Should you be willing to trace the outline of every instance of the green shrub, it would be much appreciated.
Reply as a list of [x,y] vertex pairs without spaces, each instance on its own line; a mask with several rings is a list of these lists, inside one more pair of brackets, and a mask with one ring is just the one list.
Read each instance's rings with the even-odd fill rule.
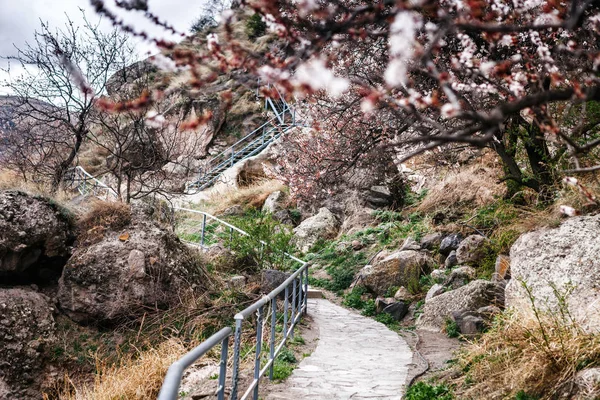
[[458,326],[456,322],[452,319],[448,318],[445,323],[445,331],[448,337],[452,338],[456,338],[460,336],[460,331]]
[[452,391],[448,386],[444,384],[435,385],[428,384],[424,382],[418,382],[407,389],[405,397],[406,400],[450,400],[454,399]]
[[375,316],[375,320],[385,325],[389,328],[393,330],[397,330],[399,326],[399,324],[390,314],[386,313],[381,313]]
[[288,363],[282,362],[276,359],[273,365],[273,379],[276,381],[281,381],[287,379],[292,373],[295,367],[294,365]]
[[264,35],[266,31],[266,23],[264,22],[259,14],[253,14],[247,19],[246,24],[246,33],[251,40]]
[[274,360],[273,367],[273,379],[279,381],[287,379],[292,373],[295,368],[295,364],[298,363],[294,353],[286,347],[284,347]]
[[366,304],[366,301],[362,300],[362,296],[364,293],[364,289],[360,288],[355,288],[354,290],[347,294],[344,298],[342,302],[343,305],[360,310],[364,308]]
[[297,360],[293,352],[289,349],[285,347],[284,347],[279,354],[278,353],[277,359],[283,362],[291,363],[295,363],[298,361]]
[[525,391],[521,391],[517,393],[514,399],[515,400],[538,400],[538,397],[527,394]]
[[352,284],[356,272],[366,264],[367,260],[364,252],[354,252],[351,248],[340,250],[336,248],[338,242],[330,242],[320,241],[312,247],[310,254],[304,258],[308,261],[313,261],[320,264],[325,265],[325,269],[331,277],[331,280],[313,280],[315,285],[336,292],[342,291],[348,288]]
[[376,308],[374,299],[370,299],[365,302],[365,303],[362,314],[366,316],[374,316],[376,313]]
[[[251,266],[255,266],[259,269],[274,269],[285,270],[297,267],[285,253],[293,253],[295,249],[291,243],[292,234],[281,228],[280,223],[273,218],[271,214],[264,214],[260,211],[252,210],[241,216],[229,218],[228,222],[249,234],[248,236],[242,235],[235,232],[232,236],[228,230],[221,233],[222,240],[229,244],[231,249],[237,257],[238,262]],[[263,246],[263,242],[268,244]]]

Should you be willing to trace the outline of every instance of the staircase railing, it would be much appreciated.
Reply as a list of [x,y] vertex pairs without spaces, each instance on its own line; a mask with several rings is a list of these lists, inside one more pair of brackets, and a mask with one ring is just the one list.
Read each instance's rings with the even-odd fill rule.
[[65,175],[64,180],[68,188],[75,189],[82,195],[92,195],[104,200],[118,200],[118,193],[101,181],[91,175],[80,166],[76,166],[76,167],[69,169]]
[[272,142],[293,127],[297,126],[296,114],[294,109],[287,103],[279,91],[275,86],[269,86],[277,92],[277,98],[265,97],[265,108],[268,113],[274,113],[273,117],[225,150],[211,159],[202,169],[199,174],[197,179],[187,185],[187,193],[197,192],[213,184],[225,170],[231,167],[237,162],[253,156],[259,153]]
[[[256,332],[256,345],[253,363],[253,379],[240,398],[242,400],[250,398],[258,400],[260,379],[268,372],[269,379],[273,379],[274,362],[289,338],[293,338],[295,327],[307,311],[308,275],[308,264],[286,252],[284,255],[300,265],[297,270],[275,289],[250,306],[235,315],[235,328],[225,327],[171,365],[164,380],[158,400],[177,400],[179,393],[179,389],[184,371],[208,352],[221,344],[218,383],[215,395],[218,400],[225,400],[228,364],[232,366],[230,400],[238,400],[241,369],[240,365],[242,334],[245,322],[252,325]],[[173,211],[195,214],[201,218],[201,229],[197,239],[190,241],[205,248],[216,232],[209,233],[208,223],[216,223],[231,235],[237,234],[250,236],[248,233],[218,218],[204,212],[176,207]],[[268,356],[263,358],[262,346],[268,342],[269,349]],[[229,341],[233,334],[233,355],[229,358]],[[262,246],[269,246],[265,242],[259,241]],[[256,316],[254,324],[252,316]],[[281,332],[278,336],[278,326]],[[263,336],[269,337],[263,341]],[[278,313],[279,308],[282,312]]]

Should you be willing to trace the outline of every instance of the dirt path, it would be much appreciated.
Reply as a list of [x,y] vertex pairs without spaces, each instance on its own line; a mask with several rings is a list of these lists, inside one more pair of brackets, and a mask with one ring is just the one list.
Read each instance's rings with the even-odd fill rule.
[[406,342],[397,334],[380,323],[339,306],[325,299],[309,300],[309,313],[319,331],[319,341],[312,355],[302,360],[298,367],[284,383],[274,386],[265,399],[270,400],[295,399],[301,400],[368,399],[400,400],[404,392],[404,387],[412,357],[412,352]]

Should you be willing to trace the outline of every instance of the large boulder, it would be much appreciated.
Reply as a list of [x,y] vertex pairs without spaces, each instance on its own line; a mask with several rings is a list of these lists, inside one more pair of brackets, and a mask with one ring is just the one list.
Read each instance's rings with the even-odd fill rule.
[[41,383],[41,373],[45,360],[45,352],[55,341],[55,327],[50,299],[45,296],[30,289],[12,288],[8,289],[0,289],[0,399],[40,399],[39,387]]
[[481,235],[471,235],[461,241],[456,251],[456,257],[458,264],[462,264],[475,265],[479,262],[485,257],[486,253],[485,244],[486,238]]
[[55,273],[57,279],[71,251],[71,246],[74,240],[73,226],[67,211],[45,198],[30,195],[16,191],[1,191],[0,196],[0,280],[19,280],[27,283],[44,278],[51,278]]
[[175,234],[159,225],[149,214],[148,210],[135,207],[131,213],[131,218],[127,224],[104,227],[103,236],[94,241],[78,243],[59,281],[58,299],[60,306],[69,317],[78,322],[105,322],[138,315],[144,312],[145,307],[156,308],[163,308],[176,304],[185,293],[205,287],[206,274],[199,264],[199,258],[195,251],[183,244]]
[[457,250],[459,246],[461,241],[463,240],[463,236],[459,233],[454,233],[456,234],[451,234],[447,236],[442,240],[440,244],[439,251],[442,255],[449,255],[452,250]]
[[421,246],[423,249],[432,250],[439,248],[440,245],[443,239],[443,234],[440,232],[435,232],[426,235],[422,238],[420,242]]
[[600,240],[600,215],[569,218],[559,228],[539,230],[522,235],[513,245],[510,252],[510,271],[511,279],[506,288],[507,306],[513,307],[525,317],[533,317],[532,297],[538,310],[551,312],[555,315],[562,315],[560,303],[564,303],[570,316],[587,332],[598,332],[600,328]]
[[374,261],[373,265],[368,268],[361,269],[362,285],[372,292],[378,295],[384,295],[390,287],[395,286],[397,287],[402,286],[408,287],[418,281],[421,276],[430,272],[434,262],[432,258],[426,254],[418,251],[410,250],[406,250],[393,253],[384,258]]
[[388,187],[379,185],[381,186],[374,186],[370,187],[366,200],[372,207],[376,208],[387,207],[392,205],[394,201],[393,195]]
[[294,235],[292,240],[296,247],[303,252],[307,252],[319,239],[327,239],[336,235],[338,230],[339,223],[337,217],[330,211],[326,208],[321,208],[317,214],[303,221],[299,226],[294,229]]
[[273,214],[283,209],[283,202],[285,198],[285,194],[281,191],[275,191],[268,196],[263,205],[262,210],[263,213],[271,213]]
[[503,307],[504,301],[504,287],[500,285],[484,280],[476,280],[455,290],[445,292],[429,299],[424,305],[423,312],[416,322],[417,328],[433,331],[441,332],[447,320],[452,318],[454,312],[475,311],[483,307],[491,305]]

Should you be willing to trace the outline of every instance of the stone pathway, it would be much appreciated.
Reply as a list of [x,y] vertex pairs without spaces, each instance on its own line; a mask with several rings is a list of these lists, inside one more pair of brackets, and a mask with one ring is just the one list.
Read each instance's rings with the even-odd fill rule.
[[323,299],[309,299],[309,311],[319,332],[319,339],[317,347],[312,355],[302,360],[291,376],[283,383],[275,386],[266,399],[271,400],[295,399],[302,400],[334,400],[361,399],[400,400],[404,392],[404,387],[412,357],[412,352],[404,340],[396,333],[370,318],[365,317]]

